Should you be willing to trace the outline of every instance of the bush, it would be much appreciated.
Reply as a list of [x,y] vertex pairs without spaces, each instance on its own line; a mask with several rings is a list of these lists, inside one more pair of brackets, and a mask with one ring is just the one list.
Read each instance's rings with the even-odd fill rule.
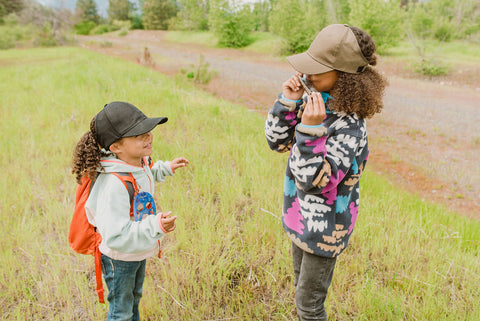
[[192,80],[194,83],[201,84],[207,84],[210,82],[211,78],[216,76],[217,72],[210,70],[210,63],[206,62],[204,56],[200,54],[197,64],[191,64],[190,69],[186,69],[182,68],[181,73],[185,74],[187,78]]
[[83,35],[87,35],[97,26],[95,22],[91,21],[83,21],[74,26],[74,30],[76,31],[76,34]]
[[209,25],[218,38],[218,45],[220,46],[238,48],[249,45],[251,41],[249,36],[252,29],[252,25],[249,13],[249,7],[245,6],[241,9],[232,7],[225,1],[221,0],[213,3],[212,6],[209,17]]
[[448,66],[433,58],[424,58],[426,59],[422,59],[420,63],[414,66],[414,71],[418,73],[422,74],[426,76],[437,76],[444,75],[448,74],[449,70]]
[[9,25],[0,26],[0,49],[9,49],[18,46],[19,43],[24,42],[31,40],[32,35],[34,29],[32,25],[24,25],[26,26],[18,25]]
[[129,20],[114,20],[112,23],[112,30],[110,31],[116,31],[122,29],[130,30],[132,27],[131,21]]
[[14,26],[18,25],[18,21],[19,19],[17,15],[18,14],[12,13],[3,18],[4,24],[7,26]]
[[387,1],[381,0],[349,0],[350,7],[351,9],[349,17],[349,21],[351,25],[359,27],[368,33],[374,39],[378,53],[383,53],[389,48],[396,46],[401,39],[403,34],[401,29],[404,13],[400,7],[400,1],[398,0]]
[[285,43],[284,53],[289,54],[306,51],[316,35],[325,25],[325,19],[321,12],[320,3],[308,2],[301,0],[278,0],[270,15],[270,30],[275,34],[281,37]]
[[12,33],[8,32],[8,28],[2,27],[0,27],[0,50],[3,50],[13,48],[15,47],[16,40],[14,35]]
[[52,31],[52,27],[50,23],[49,22],[45,22],[41,28],[36,30],[33,41],[35,46],[50,47],[56,46],[59,44]]
[[144,27],[142,23],[142,16],[138,14],[136,14],[131,17],[131,29],[144,29]]
[[145,0],[143,6],[143,14],[142,21],[145,29],[158,30],[168,30],[169,20],[172,19],[177,13],[178,9],[176,5],[173,1],[169,0]]
[[454,26],[451,23],[447,22],[440,22],[436,27],[434,31],[434,38],[437,40],[441,41],[448,42],[451,40],[452,36],[452,30],[454,30]]
[[110,25],[102,24],[101,24],[97,26],[90,31],[90,34],[95,35],[103,34],[112,31],[111,29],[112,29]]
[[217,26],[218,45],[224,47],[240,48],[249,45],[251,42],[250,36],[249,38],[250,30],[249,25],[245,23],[239,15],[234,15],[229,18],[226,18],[221,25]]
[[125,30],[128,32],[131,28],[131,22],[127,20],[127,21],[114,20],[112,24],[106,25],[108,24],[102,24],[97,26],[90,31],[90,34],[97,35],[120,30]]

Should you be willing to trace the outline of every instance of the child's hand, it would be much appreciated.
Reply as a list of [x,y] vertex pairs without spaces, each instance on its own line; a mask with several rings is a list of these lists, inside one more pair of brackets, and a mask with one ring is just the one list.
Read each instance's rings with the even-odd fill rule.
[[321,125],[326,117],[326,113],[325,104],[320,92],[315,92],[308,96],[307,101],[307,105],[306,103],[305,109],[302,115],[301,123],[305,125]]
[[301,76],[303,74],[297,73],[297,74],[293,76],[282,84],[282,93],[285,98],[292,100],[298,100],[302,98],[304,90],[297,76]]
[[189,164],[189,162],[186,158],[182,157],[174,159],[171,162],[170,160],[170,165],[172,169],[172,170],[174,173],[176,169],[180,167],[184,167],[188,165],[186,164]]
[[176,228],[175,221],[177,217],[178,216],[169,217],[171,214],[171,212],[164,212],[160,213],[161,217],[160,216],[160,221],[163,228],[167,233],[172,231]]

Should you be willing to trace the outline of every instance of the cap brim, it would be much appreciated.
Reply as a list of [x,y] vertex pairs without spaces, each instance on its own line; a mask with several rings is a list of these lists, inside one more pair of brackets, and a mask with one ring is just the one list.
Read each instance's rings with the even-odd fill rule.
[[168,117],[158,117],[156,118],[147,118],[145,119],[129,130],[123,135],[121,136],[126,137],[128,137],[141,135],[146,133],[152,130],[158,125],[162,124],[168,121]]
[[307,51],[299,54],[293,55],[286,58],[292,67],[297,71],[303,74],[311,75],[316,74],[320,74],[328,72],[334,70],[334,69],[318,62],[309,55]]

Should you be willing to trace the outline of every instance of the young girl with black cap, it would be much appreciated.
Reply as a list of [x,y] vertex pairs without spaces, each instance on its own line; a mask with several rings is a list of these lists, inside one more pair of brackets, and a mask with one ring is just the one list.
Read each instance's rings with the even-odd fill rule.
[[359,180],[365,167],[369,152],[365,119],[381,111],[383,106],[382,99],[386,81],[372,66],[376,65],[375,45],[371,37],[361,29],[340,24],[333,24],[321,30],[306,52],[286,58],[298,73],[283,83],[282,91],[268,115],[265,127],[266,138],[271,149],[278,152],[290,151],[284,184],[284,202],[282,219],[283,227],[292,242],[292,251],[297,314],[300,320],[327,320],[324,304],[332,278],[337,256],[346,248],[357,218],[359,203]]
[[153,199],[155,181],[163,182],[167,176],[172,176],[177,168],[186,166],[189,162],[185,157],[177,158],[169,162],[157,161],[153,165],[149,164],[152,151],[153,136],[151,132],[157,125],[165,123],[168,119],[164,117],[149,118],[133,105],[125,102],[113,102],[106,105],[91,121],[89,130],[77,144],[74,152],[73,171],[79,184],[85,174],[95,182],[85,206],[88,221],[95,227],[102,237],[102,241],[99,247],[101,254],[102,270],[108,289],[109,312],[106,320],[140,320],[138,307],[141,296],[145,272],[146,259],[159,251],[159,241],[161,237],[175,229],[176,216],[171,216],[171,212],[148,215],[139,215],[131,216],[131,205],[129,193],[123,182],[113,173],[130,173],[137,190],[135,202],[139,200],[138,196],[147,197],[149,206],[155,207]]

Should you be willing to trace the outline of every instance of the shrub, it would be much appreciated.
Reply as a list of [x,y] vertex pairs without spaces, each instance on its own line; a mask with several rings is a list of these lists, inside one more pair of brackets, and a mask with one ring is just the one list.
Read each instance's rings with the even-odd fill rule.
[[414,66],[414,71],[418,73],[422,74],[426,76],[437,76],[444,75],[448,74],[449,70],[448,66],[447,66],[441,62],[433,58],[424,58],[426,59],[422,59],[420,63]]
[[127,35],[129,31],[128,29],[121,29],[119,33],[118,32],[118,36],[121,36],[122,37]]
[[284,53],[287,54],[301,52],[306,50],[316,35],[325,25],[325,16],[321,14],[321,8],[319,3],[309,2],[307,3],[302,0],[278,0],[270,15],[270,31],[284,39],[285,44]]
[[112,31],[110,25],[102,24],[101,24],[97,26],[90,31],[90,34],[97,35],[106,33]]
[[34,29],[33,25],[9,25],[0,26],[0,49],[9,49],[17,46],[22,44],[22,42],[26,42],[32,39],[32,35],[34,34]]
[[442,21],[443,22],[439,22],[435,29],[433,34],[435,39],[441,41],[448,42],[451,40],[452,36],[452,30],[454,30],[454,26],[451,23]]
[[212,6],[209,17],[209,25],[218,38],[218,45],[220,46],[238,48],[249,45],[251,41],[249,36],[252,29],[252,25],[249,14],[249,7],[245,5],[242,9],[231,7],[226,1],[220,0],[213,3]]
[[144,29],[144,27],[142,23],[142,16],[138,14],[134,14],[136,15],[132,15],[131,20],[131,29]]
[[90,34],[97,35],[115,31],[120,30],[127,30],[127,31],[131,29],[131,22],[127,20],[125,21],[118,20],[114,20],[111,24],[102,24],[97,26],[90,31]]
[[143,10],[142,23],[146,29],[161,30],[167,30],[169,20],[175,16],[178,10],[175,3],[170,0],[145,0],[143,6]]
[[200,55],[196,65],[192,63],[189,70],[183,68],[179,71],[187,76],[187,78],[198,84],[208,84],[212,77],[216,76],[216,71],[210,70],[210,64],[205,59],[203,55]]
[[402,21],[404,14],[400,7],[400,1],[398,0],[387,1],[381,0],[349,0],[351,10],[349,16],[349,20],[350,24],[358,27],[369,33],[374,40],[379,53],[385,52],[389,48],[391,48],[398,44],[398,43],[402,37]]
[[83,21],[74,26],[76,33],[76,34],[83,35],[87,35],[96,27],[96,23],[92,21]]
[[58,45],[58,41],[53,33],[51,24],[49,22],[45,22],[42,27],[36,30],[33,41],[35,46],[49,47],[56,46]]
[[8,32],[10,28],[2,27],[0,27],[0,49],[3,50],[13,48],[15,47],[16,40],[14,35],[12,33]]
[[229,18],[227,13],[227,18],[218,26],[216,33],[218,37],[218,45],[224,47],[240,48],[248,45],[251,43],[251,39],[249,38],[250,30],[249,25],[238,15],[231,15]]

